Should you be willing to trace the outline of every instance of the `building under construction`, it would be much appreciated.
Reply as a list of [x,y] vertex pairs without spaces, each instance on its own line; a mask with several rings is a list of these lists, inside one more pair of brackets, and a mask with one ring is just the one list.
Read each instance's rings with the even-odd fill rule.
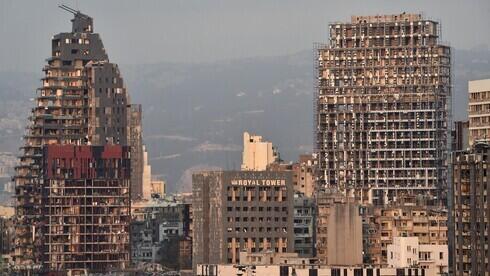
[[445,197],[444,190],[447,184],[448,121],[450,117],[451,76],[450,71],[450,47],[440,44],[440,31],[438,22],[424,18],[421,14],[402,14],[397,15],[353,16],[350,23],[334,23],[329,25],[330,40],[328,44],[318,48],[318,87],[316,99],[316,150],[318,158],[318,187],[323,188],[336,187],[364,202],[382,204],[399,198],[406,194],[420,194]]
[[[60,7],[74,15],[71,32],[60,33],[52,37],[52,54],[43,70],[42,87],[38,88],[35,102],[24,139],[25,143],[21,150],[20,163],[16,168],[16,230],[14,258],[15,269],[25,271],[62,271],[72,269],[86,269],[95,271],[124,268],[129,262],[129,239],[125,237],[129,222],[125,211],[129,206],[129,186],[127,178],[130,174],[126,169],[129,164],[127,148],[132,142],[131,132],[129,99],[117,65],[110,62],[99,35],[93,31],[93,18],[65,6]],[[62,148],[63,155],[53,155],[60,163],[55,165],[58,171],[48,171],[46,165],[53,160],[47,157],[55,150],[50,145],[61,145],[84,146],[77,148]],[[99,146],[112,145],[116,148],[105,148],[99,157]],[[99,170],[111,169],[102,177]],[[88,153],[80,157],[71,151]],[[104,155],[115,150],[118,156]]]

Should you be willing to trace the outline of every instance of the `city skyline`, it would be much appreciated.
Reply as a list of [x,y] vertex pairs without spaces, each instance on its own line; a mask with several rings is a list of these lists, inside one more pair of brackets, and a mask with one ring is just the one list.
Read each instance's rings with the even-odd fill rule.
[[[27,42],[45,32],[24,33],[26,45],[39,51],[45,43],[52,48],[40,69],[42,76],[34,89],[0,103],[0,138],[14,136],[22,141],[18,150],[0,144],[4,189],[0,195],[13,198],[0,204],[0,275],[87,275],[117,272],[126,275],[228,276],[234,275],[331,276],[470,275],[490,272],[490,194],[489,163],[490,135],[490,47],[480,61],[480,50],[456,50],[445,34],[462,48],[490,38],[477,32],[485,33],[487,4],[475,10],[478,0],[459,10],[460,17],[471,11],[476,19],[447,24],[434,16],[455,16],[456,3],[429,2],[424,12],[406,11],[386,0],[372,0],[371,4],[331,3],[330,8],[342,7],[327,25],[309,17],[301,23],[307,30],[299,37],[292,25],[282,24],[281,12],[294,14],[289,23],[317,12],[311,5],[299,10],[288,0],[276,9],[273,4],[208,2],[195,6],[184,3],[165,6],[175,13],[159,22],[151,17],[161,4],[154,2],[135,9],[132,2],[120,2],[107,17],[98,13],[112,3],[100,5],[94,14],[78,4],[57,6],[72,17],[70,21],[51,12],[32,29],[43,28],[61,18],[65,31],[54,30],[49,42]],[[0,67],[0,92],[26,90],[29,73],[4,72]],[[170,27],[191,41],[168,37],[168,47],[155,47],[154,42],[164,37],[154,27],[163,32]],[[318,28],[324,34],[311,52],[290,53],[313,37]],[[19,68],[38,63],[24,59],[44,59],[36,51],[17,59]],[[118,61],[139,61],[127,75],[121,68]],[[223,24],[238,11],[250,20]],[[105,35],[124,38],[125,43],[106,44]],[[174,50],[175,63],[157,63]],[[216,22],[222,25],[213,36],[206,30]],[[98,28],[99,19],[113,23],[109,29]],[[228,159],[241,152],[241,167]],[[5,27],[13,45],[20,40]],[[468,53],[456,64],[453,57],[459,53]],[[253,32],[263,19],[266,24],[264,29]],[[250,59],[242,53],[266,55]],[[130,21],[141,14],[148,14],[143,20]],[[460,111],[463,107],[470,113],[467,120]],[[204,24],[193,24],[219,13]],[[269,28],[277,28],[277,33],[266,35]],[[471,34],[464,22],[476,27]],[[331,20],[330,9],[321,18]],[[196,57],[195,45],[205,57]],[[4,64],[11,64],[12,57],[4,57]],[[179,182],[174,178],[183,170]],[[177,51],[172,45],[184,45]]]

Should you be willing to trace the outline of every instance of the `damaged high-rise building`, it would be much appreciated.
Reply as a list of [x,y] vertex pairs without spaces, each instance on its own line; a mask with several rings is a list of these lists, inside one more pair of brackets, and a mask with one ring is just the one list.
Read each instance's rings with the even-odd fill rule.
[[141,126],[136,126],[141,116],[141,109],[131,108],[130,101],[117,65],[110,62],[99,35],[93,31],[93,18],[65,6],[59,7],[74,14],[71,32],[60,33],[51,38],[52,54],[43,69],[42,87],[38,89],[21,151],[20,163],[16,168],[16,222],[14,258],[15,269],[25,271],[101,271],[126,269],[129,264],[129,224],[130,190],[131,172],[138,171],[138,159],[132,160],[132,152],[143,152],[134,146],[141,145]]
[[447,178],[448,124],[450,116],[451,77],[450,68],[450,48],[440,43],[440,26],[438,22],[425,18],[419,14],[402,14],[397,15],[352,16],[351,22],[329,24],[330,39],[328,44],[318,48],[318,88],[316,98],[316,151],[318,158],[318,188],[336,188],[364,202],[383,204],[409,194],[421,194],[442,199],[446,197]]

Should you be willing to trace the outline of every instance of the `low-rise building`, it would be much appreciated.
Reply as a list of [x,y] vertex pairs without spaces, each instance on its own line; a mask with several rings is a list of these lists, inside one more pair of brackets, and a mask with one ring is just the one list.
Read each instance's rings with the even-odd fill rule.
[[410,204],[408,205],[380,206],[365,206],[362,208],[363,226],[363,239],[364,263],[377,266],[384,267],[388,266],[388,246],[391,245],[396,237],[417,237],[420,245],[448,245],[447,209],[441,207]]
[[397,268],[414,267],[418,267],[430,269],[436,269],[441,274],[448,273],[448,245],[420,244],[418,237],[395,237],[393,243],[393,244],[388,245],[387,249],[388,253],[388,267]]

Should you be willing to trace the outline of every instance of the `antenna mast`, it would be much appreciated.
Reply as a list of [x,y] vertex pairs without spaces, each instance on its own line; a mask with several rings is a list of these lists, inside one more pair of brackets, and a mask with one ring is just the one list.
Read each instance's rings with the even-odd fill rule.
[[75,15],[76,14],[80,12],[76,10],[63,4],[57,6],[62,9]]

